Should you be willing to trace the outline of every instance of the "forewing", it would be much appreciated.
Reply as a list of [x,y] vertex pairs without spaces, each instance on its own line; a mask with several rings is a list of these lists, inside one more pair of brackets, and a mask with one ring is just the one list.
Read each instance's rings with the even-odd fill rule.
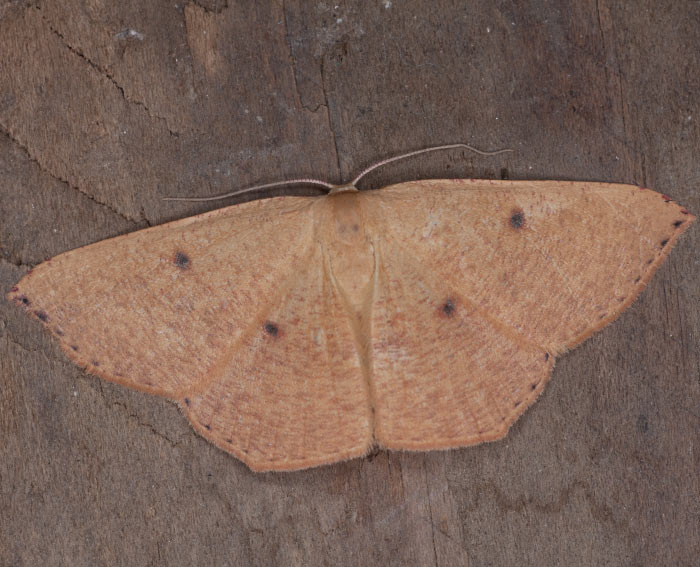
[[58,339],[63,350],[76,362],[94,374],[118,383],[175,399],[184,391],[207,376],[233,344],[237,342],[261,313],[282,282],[291,277],[300,260],[309,255],[313,239],[311,200],[300,198],[276,198],[234,206],[107,240],[62,254],[38,266],[21,280],[8,296],[40,319]]

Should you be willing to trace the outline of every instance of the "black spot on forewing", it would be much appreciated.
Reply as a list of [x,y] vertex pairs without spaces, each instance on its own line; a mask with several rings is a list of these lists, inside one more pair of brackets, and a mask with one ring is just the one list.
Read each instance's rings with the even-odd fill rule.
[[279,328],[275,323],[268,321],[264,323],[264,331],[269,335],[273,337],[277,337],[279,333]]
[[178,251],[174,256],[173,261],[176,266],[181,269],[184,270],[190,267],[191,262],[189,258],[184,252]]
[[668,242],[668,239],[663,239],[665,240],[662,240],[660,244],[661,248],[665,247]]
[[456,309],[455,301],[451,298],[447,298],[441,307],[441,311],[444,315],[448,317],[452,317]]
[[515,209],[511,212],[511,216],[509,220],[511,227],[517,230],[523,228],[525,224],[525,218],[524,213],[522,209]]
[[683,224],[683,222],[682,220],[678,220],[673,223],[673,226],[677,228],[678,227],[682,224]]
[[40,311],[35,311],[35,314],[39,320],[43,322],[47,322],[49,318],[45,311],[39,310]]
[[184,397],[184,402],[187,407],[191,406],[190,405],[190,399],[186,397],[185,399]]

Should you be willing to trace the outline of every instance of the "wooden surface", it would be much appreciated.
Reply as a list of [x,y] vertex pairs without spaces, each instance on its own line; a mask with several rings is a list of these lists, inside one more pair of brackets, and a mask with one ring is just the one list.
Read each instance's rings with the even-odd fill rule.
[[[338,183],[375,160],[428,145],[461,141],[486,149],[513,147],[516,153],[489,158],[454,151],[390,165],[362,183],[367,188],[413,178],[460,177],[597,180],[640,184],[666,193],[697,214],[700,210],[700,5],[696,2],[608,2],[544,3],[419,1],[242,3],[225,1],[94,3],[75,1],[0,3],[0,277],[3,295],[30,267],[62,251],[218,206],[160,201],[164,196],[203,196],[255,183],[308,174]],[[699,231],[697,225],[686,234],[639,299],[619,320],[559,360],[549,386],[503,441],[462,450],[428,453],[377,452],[366,458],[292,474],[257,474],[197,436],[174,404],[98,380],[71,364],[37,324],[4,300],[0,306],[0,565],[571,565],[693,565],[700,553],[700,460]]]

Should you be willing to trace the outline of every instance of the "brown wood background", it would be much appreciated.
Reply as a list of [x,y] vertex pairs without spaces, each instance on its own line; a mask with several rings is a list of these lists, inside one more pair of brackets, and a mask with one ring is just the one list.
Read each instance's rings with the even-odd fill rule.
[[[377,159],[428,145],[464,141],[485,149],[513,147],[516,153],[489,158],[454,152],[393,164],[363,183],[366,187],[415,178],[462,176],[594,180],[636,183],[667,193],[698,215],[700,208],[700,3],[687,1],[465,2],[446,0],[236,2],[220,0],[141,2],[80,1],[28,2],[17,0],[0,3],[0,280],[3,294],[33,265],[69,249],[218,206],[161,202],[163,196],[203,196],[259,182],[311,174],[337,183]],[[36,323],[5,301],[0,302],[0,565],[539,565],[696,565],[700,549],[700,459],[699,232],[697,224],[687,233],[637,302],[615,323],[560,360],[545,393],[501,442],[455,451],[411,454],[380,452],[367,458],[292,474],[255,474],[196,435],[173,404],[98,380],[72,365]]]

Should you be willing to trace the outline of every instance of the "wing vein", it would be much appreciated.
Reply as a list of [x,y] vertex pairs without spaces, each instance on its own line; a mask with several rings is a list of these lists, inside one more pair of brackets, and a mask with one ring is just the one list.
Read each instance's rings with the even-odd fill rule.
[[[294,271],[296,265],[290,264],[289,269],[273,297],[255,315],[252,321],[230,345],[219,358],[217,362],[211,365],[207,371],[198,379],[193,381],[191,385],[178,391],[176,395],[180,397],[187,395],[191,397],[200,393],[212,382],[221,376],[240,344],[250,337],[268,312],[278,303],[291,288],[298,276],[298,272]],[[305,265],[313,254],[313,248],[310,242],[308,249],[301,260],[299,265]]]
[[[535,347],[545,352],[547,349],[540,345],[514,326],[509,324],[497,317],[490,314],[473,300],[462,293],[459,286],[453,281],[451,277],[441,274],[445,279],[448,285],[455,290],[462,300],[477,313],[494,327],[499,329],[501,333],[518,343],[523,343],[532,347]],[[407,263],[419,268],[418,274],[423,271],[423,267],[419,265],[418,261],[412,257],[410,253],[400,244],[393,238],[394,245],[401,251]]]

